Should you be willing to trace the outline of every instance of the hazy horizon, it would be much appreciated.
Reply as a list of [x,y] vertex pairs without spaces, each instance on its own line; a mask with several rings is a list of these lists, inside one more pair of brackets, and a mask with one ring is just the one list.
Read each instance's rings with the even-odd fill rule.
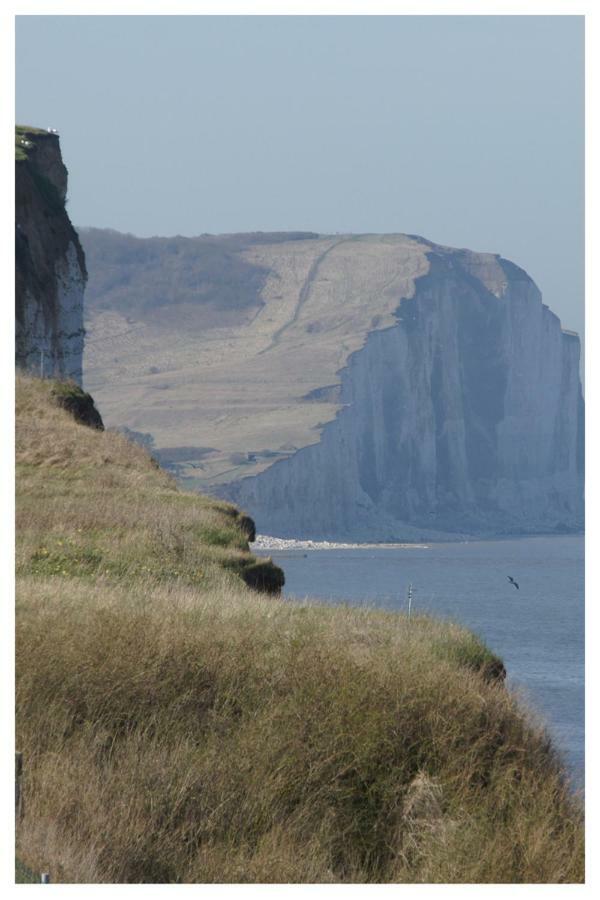
[[583,16],[305,16],[17,16],[16,107],[18,122],[58,128],[69,177],[69,215],[76,225],[113,229],[142,237],[261,231],[311,230],[321,233],[417,233],[437,243],[498,253],[527,270],[564,326],[584,334]]

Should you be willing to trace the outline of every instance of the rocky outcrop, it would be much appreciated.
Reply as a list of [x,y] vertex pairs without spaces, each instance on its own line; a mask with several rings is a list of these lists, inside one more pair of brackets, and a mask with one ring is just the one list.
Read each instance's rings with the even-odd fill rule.
[[72,381],[57,381],[51,391],[51,395],[57,405],[69,412],[73,417],[79,423],[98,430],[104,430],[102,419],[90,394],[85,392],[76,384]]
[[583,525],[583,404],[579,374],[580,345],[577,335],[562,330],[559,319],[543,304],[539,290],[522,269],[498,256],[452,250],[427,243],[428,273],[417,279],[414,296],[399,303],[395,325],[370,333],[363,348],[355,352],[341,373],[341,409],[334,420],[324,425],[319,442],[303,448],[254,477],[242,479],[219,492],[243,506],[260,523],[260,532],[297,537],[393,540],[438,537],[457,532],[487,534],[579,530]]
[[35,129],[18,128],[17,133],[16,185],[16,228],[15,239],[16,261],[16,339],[15,358],[17,366],[45,377],[70,378],[81,384],[84,331],[83,322],[83,294],[87,276],[83,251],[65,208],[67,184],[67,171],[63,163],[57,135]]

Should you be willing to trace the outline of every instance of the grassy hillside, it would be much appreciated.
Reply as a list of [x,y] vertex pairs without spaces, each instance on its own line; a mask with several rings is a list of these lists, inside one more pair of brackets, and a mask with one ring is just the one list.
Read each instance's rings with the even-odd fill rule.
[[316,234],[305,232],[271,234],[258,233],[218,236],[208,234],[192,238],[182,236],[142,238],[108,229],[83,228],[78,231],[84,246],[90,274],[86,297],[88,308],[95,311],[110,310],[150,323],[161,317],[168,323],[186,311],[195,311],[203,324],[211,307],[214,322],[244,321],[243,311],[262,306],[261,292],[269,270],[245,260],[241,252],[257,245],[318,238]]
[[25,758],[25,812],[16,837],[19,860],[31,870],[50,872],[52,881],[91,882],[566,882],[583,880],[583,827],[580,806],[566,791],[559,762],[547,738],[502,684],[500,662],[468,631],[429,619],[351,608],[294,604],[248,589],[240,577],[251,560],[239,514],[224,504],[180,493],[141,449],[117,435],[82,426],[56,404],[52,383],[19,378],[17,389],[18,514],[17,579],[17,743]]
[[79,424],[63,406],[76,409],[85,395],[75,386],[19,376],[17,383],[17,524],[19,536],[17,547],[17,573],[46,577],[61,576],[82,579],[127,582],[143,578],[150,584],[174,579],[196,588],[209,588],[225,580],[232,587],[240,586],[240,579],[257,588],[279,590],[283,573],[269,561],[255,558],[247,550],[252,523],[227,503],[178,491],[174,481],[139,447],[118,434],[95,430]]

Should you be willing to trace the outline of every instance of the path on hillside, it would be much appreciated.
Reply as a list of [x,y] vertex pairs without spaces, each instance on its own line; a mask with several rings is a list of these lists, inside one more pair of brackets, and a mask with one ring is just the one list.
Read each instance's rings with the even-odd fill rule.
[[296,323],[303,306],[308,298],[312,286],[319,268],[326,257],[333,249],[341,244],[354,239],[354,236],[349,238],[343,238],[337,241],[316,258],[313,262],[299,294],[298,299],[294,313],[290,320],[278,329],[274,334],[268,347],[260,351],[258,355],[261,355],[275,348],[279,344],[282,334]]

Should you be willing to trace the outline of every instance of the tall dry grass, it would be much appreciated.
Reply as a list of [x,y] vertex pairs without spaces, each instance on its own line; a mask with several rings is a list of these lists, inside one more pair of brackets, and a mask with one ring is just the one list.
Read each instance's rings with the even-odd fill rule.
[[[497,662],[473,634],[444,622],[361,609],[292,604],[252,592],[211,555],[211,575],[194,582],[189,576],[191,536],[200,512],[169,505],[177,492],[137,448],[126,450],[134,461],[112,475],[123,482],[124,504],[94,487],[94,505],[84,500],[99,474],[90,466],[89,482],[78,480],[80,495],[65,490],[67,465],[28,462],[21,488],[29,499],[21,505],[17,622],[17,736],[25,758],[25,816],[18,830],[18,857],[33,870],[50,871],[55,882],[574,882],[583,880],[583,824],[580,803],[569,794],[559,761],[545,732],[496,677]],[[105,559],[129,558],[129,569],[87,572],[72,566],[58,572],[37,569],[30,549],[40,541],[62,540],[70,522],[77,528],[99,532],[94,539]],[[133,571],[136,552],[147,562],[154,518],[178,530],[177,508],[184,519],[182,570],[161,576],[158,563]],[[73,463],[104,453],[105,435],[91,432],[74,436]],[[98,521],[115,523],[115,549]],[[33,514],[36,491],[44,527]],[[143,537],[130,536],[141,520]],[[48,406],[48,433],[55,412]],[[31,469],[44,468],[43,479]]]

